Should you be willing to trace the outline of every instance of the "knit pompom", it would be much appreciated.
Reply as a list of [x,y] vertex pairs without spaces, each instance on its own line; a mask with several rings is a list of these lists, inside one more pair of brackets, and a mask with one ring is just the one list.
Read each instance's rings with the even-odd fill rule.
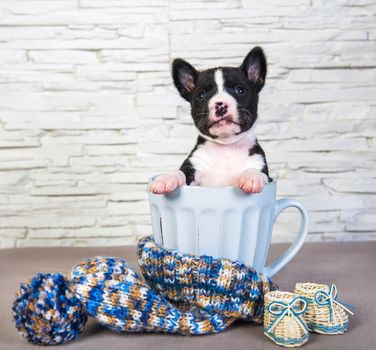
[[62,274],[37,274],[30,280],[26,283],[21,284],[17,294],[17,298],[12,307],[15,324],[19,332],[29,341],[36,344],[42,344],[47,345],[60,344],[76,338],[84,326],[87,320],[87,316],[80,302],[68,288],[67,282]]

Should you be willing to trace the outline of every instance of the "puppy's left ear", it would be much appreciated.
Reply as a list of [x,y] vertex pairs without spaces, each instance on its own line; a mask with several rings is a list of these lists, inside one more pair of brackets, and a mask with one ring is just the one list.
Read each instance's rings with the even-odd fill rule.
[[172,74],[174,83],[181,96],[189,102],[190,102],[191,98],[191,94],[195,87],[197,80],[198,75],[198,71],[190,64],[186,61],[178,58],[173,61],[172,68]]
[[244,71],[249,81],[255,85],[257,92],[258,92],[263,88],[265,81],[267,70],[267,63],[265,55],[261,47],[254,47],[248,54],[245,58],[240,68]]

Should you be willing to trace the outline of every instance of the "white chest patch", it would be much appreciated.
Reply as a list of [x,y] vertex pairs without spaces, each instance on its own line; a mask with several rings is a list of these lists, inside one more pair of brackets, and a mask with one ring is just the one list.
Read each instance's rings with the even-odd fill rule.
[[252,169],[261,171],[265,164],[262,156],[258,154],[249,157],[249,149],[253,147],[256,142],[256,138],[253,132],[249,132],[240,140],[231,144],[220,144],[213,141],[207,141],[203,144],[199,146],[190,159],[191,162],[195,169],[195,178],[194,185],[215,187],[224,186],[235,186],[240,175],[247,169]]

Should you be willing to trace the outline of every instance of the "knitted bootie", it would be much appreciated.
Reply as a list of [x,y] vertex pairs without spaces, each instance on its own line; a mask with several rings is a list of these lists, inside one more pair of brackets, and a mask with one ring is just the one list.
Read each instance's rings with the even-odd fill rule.
[[310,331],[322,334],[342,334],[348,329],[349,321],[347,313],[354,314],[350,309],[352,306],[341,301],[337,300],[337,287],[333,284],[329,289],[329,286],[322,284],[310,283],[306,283],[297,283],[295,287],[295,293],[305,298],[307,305],[307,310],[304,316],[305,320]]
[[309,337],[309,332],[303,317],[302,316],[306,310],[306,301],[301,297],[293,293],[280,291],[272,291],[265,294],[264,298],[265,302],[264,307],[264,334],[275,342],[276,344],[287,347],[297,347],[302,345],[308,341]]

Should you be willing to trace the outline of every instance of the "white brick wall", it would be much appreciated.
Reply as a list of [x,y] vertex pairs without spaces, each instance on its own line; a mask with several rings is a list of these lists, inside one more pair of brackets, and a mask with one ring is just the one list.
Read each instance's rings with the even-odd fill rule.
[[[3,0],[0,4],[0,247],[66,245],[113,245],[134,243],[137,236],[151,232],[145,183],[148,176],[178,166],[195,141],[187,104],[178,95],[171,83],[169,66],[173,58],[181,56],[201,68],[217,65],[239,64],[250,48],[257,44],[263,46],[269,58],[268,80],[260,99],[259,137],[267,153],[272,175],[279,179],[279,195],[297,198],[307,206],[311,217],[310,240],[356,240],[376,238],[376,6],[374,0],[293,0],[281,1],[213,0],[209,1],[139,0]],[[296,214],[292,210],[279,219],[274,240],[291,240],[297,227]]]

